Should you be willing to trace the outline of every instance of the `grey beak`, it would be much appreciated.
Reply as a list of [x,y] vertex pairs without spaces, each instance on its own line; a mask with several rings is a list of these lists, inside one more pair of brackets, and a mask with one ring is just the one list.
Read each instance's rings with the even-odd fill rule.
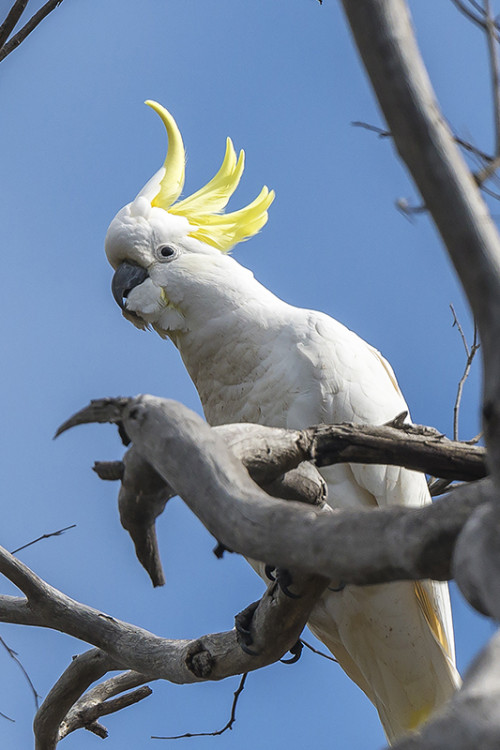
[[131,290],[142,283],[148,276],[147,270],[135,264],[124,261],[117,269],[113,277],[111,286],[114,299],[122,310],[126,308],[126,300]]

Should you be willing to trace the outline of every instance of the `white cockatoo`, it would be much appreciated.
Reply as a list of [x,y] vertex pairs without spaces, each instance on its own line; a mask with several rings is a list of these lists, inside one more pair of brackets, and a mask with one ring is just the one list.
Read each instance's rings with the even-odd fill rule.
[[[221,168],[208,184],[190,196],[179,201],[184,182],[185,156],[182,138],[173,117],[158,103],[146,102],[160,115],[169,136],[166,160],[133,201],[120,210],[109,226],[105,244],[107,256],[114,270],[112,291],[126,318],[140,328],[152,328],[175,344],[200,396],[206,418],[211,425],[247,421],[276,427],[303,428],[314,424],[348,422],[380,425],[408,410],[390,365],[378,351],[326,314],[290,306],[260,284],[249,271],[227,254],[235,244],[256,234],[267,221],[267,210],[275,196],[265,186],[253,202],[236,212],[222,213],[245,168],[243,150],[237,158],[230,138]],[[308,626],[332,652],[344,670],[376,706],[389,742],[418,727],[453,694],[460,681],[455,665],[454,642],[448,590],[444,583],[421,581],[360,587],[331,585],[313,611]],[[420,506],[431,502],[424,475],[394,466],[344,464],[321,469],[328,486],[328,503],[334,508],[370,508],[391,505]]]

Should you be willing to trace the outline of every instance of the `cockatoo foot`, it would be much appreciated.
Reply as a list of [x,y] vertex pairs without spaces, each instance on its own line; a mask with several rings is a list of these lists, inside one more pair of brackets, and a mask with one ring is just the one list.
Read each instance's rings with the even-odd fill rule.
[[290,591],[289,587],[293,582],[292,576],[290,572],[286,569],[276,568],[276,572],[275,577],[276,581],[279,586],[281,591],[287,596],[292,599],[297,599],[301,596]]
[[274,574],[275,568],[274,566],[267,564],[265,566],[265,574],[268,579],[272,581],[275,581],[276,579]]
[[345,582],[339,581],[337,586],[328,586],[328,590],[334,592],[340,592],[344,590],[346,586]]
[[272,581],[276,581],[281,591],[290,598],[295,599],[300,598],[300,595],[292,593],[289,589],[289,587],[293,582],[292,576],[288,570],[280,568],[276,568],[268,564],[265,567],[265,573],[268,579]]
[[290,665],[296,663],[300,658],[302,653],[303,647],[303,643],[299,639],[294,646],[288,650],[290,654],[291,652],[292,657],[288,659],[280,659],[281,663]]
[[235,626],[238,642],[244,652],[250,655],[258,655],[258,652],[250,649],[249,647],[253,642],[253,637],[251,631],[251,625],[254,614],[260,602],[256,601],[247,606],[247,607],[235,616]]

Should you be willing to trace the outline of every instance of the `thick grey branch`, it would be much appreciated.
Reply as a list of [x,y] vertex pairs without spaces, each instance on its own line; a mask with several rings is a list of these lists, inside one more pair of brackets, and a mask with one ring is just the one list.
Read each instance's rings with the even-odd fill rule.
[[156,518],[163,512],[166,502],[175,494],[165,482],[132,446],[126,453],[123,460],[124,468],[118,500],[118,504],[122,526],[128,531],[134,543],[137,557],[150,576],[154,586],[164,585],[165,580],[160,557],[155,527]]
[[[490,499],[489,482],[457,489],[452,496],[420,509],[394,507],[369,511],[333,512],[329,509],[272,499],[259,489],[216,431],[208,426],[201,418],[179,403],[150,396],[141,396],[128,402],[102,401],[98,421],[103,421],[106,412],[114,421],[121,419],[136,449],[155,470],[184,500],[212,534],[227,547],[251,558],[286,568],[293,568],[354,584],[378,583],[401,579],[430,578],[441,580],[450,578],[450,557],[457,535],[473,510]],[[299,459],[307,457],[307,443],[301,443]],[[84,409],[72,422],[86,421]],[[90,406],[93,414],[99,410],[97,401]]]
[[[398,427],[386,425],[377,427],[354,425],[338,425],[322,426],[301,432],[267,427],[253,424],[222,425],[212,429],[242,462],[252,478],[269,494],[275,497],[313,504],[320,504],[326,498],[326,486],[320,474],[306,459],[314,460],[319,466],[342,462],[395,463],[453,479],[469,480],[483,477],[486,472],[484,449],[449,441],[429,429],[400,423]],[[120,516],[123,527],[128,530],[134,542],[137,556],[149,574],[154,586],[163,585],[164,579],[156,536],[155,524],[157,516],[163,511],[166,501],[175,493],[143,457],[136,447],[132,445],[120,465],[99,463],[99,474],[105,478],[121,478],[122,484],[119,495]],[[97,402],[68,421],[67,426],[94,417]],[[110,418],[119,422],[119,415],[113,412]]]
[[[151,694],[150,688],[144,687],[134,690],[149,680],[143,675],[136,672],[126,672],[107,679],[86,692],[89,685],[110,670],[116,669],[115,663],[99,649],[94,649],[75,658],[50,691],[36,715],[34,722],[36,750],[54,750],[59,741],[75,730],[85,728],[96,733],[104,739],[108,733],[96,720],[101,717],[120,710],[141,700]],[[125,695],[119,695],[128,690],[133,690]],[[118,694],[118,699],[109,700]]]
[[107,654],[115,666],[109,668],[128,668],[154,679],[165,679],[179,684],[222,679],[228,676],[258,669],[281,658],[296,642],[318,597],[329,582],[325,579],[296,572],[294,576],[294,590],[300,595],[299,599],[291,599],[283,594],[275,583],[270,586],[260,602],[252,620],[253,649],[256,655],[246,654],[240,646],[236,631],[206,635],[194,640],[175,640],[160,638],[143,629],[121,621],[72,599],[40,579],[26,566],[0,547],[0,572],[18,585],[32,582],[28,595],[28,605],[22,608],[22,600],[13,603],[13,597],[0,597],[0,621],[41,626],[60,631],[96,646]]
[[[326,485],[318,471],[310,463],[301,463],[304,448],[308,440],[300,433],[284,430],[274,430],[256,425],[226,425],[214,428],[243,463],[252,477],[269,495],[314,504],[324,501],[326,494]],[[158,547],[155,524],[158,516],[164,510],[166,503],[175,493],[139,453],[133,445],[125,454],[123,462],[100,462],[93,467],[102,479],[122,479],[118,501],[121,524],[129,533],[134,543],[137,557],[148,573],[154,586],[164,585],[165,580]]]
[[478,324],[484,361],[484,421],[486,441],[496,481],[500,482],[500,324],[500,239],[477,186],[453,140],[453,136],[440,110],[414,37],[405,0],[343,0],[343,6],[359,51],[398,151],[408,168],[441,235],[460,278]]
[[386,425],[380,426],[348,425],[329,425],[313,428],[313,443],[312,456],[319,467],[339,463],[359,463],[392,464],[427,473],[436,477],[467,481],[483,478],[487,474],[485,449],[449,440],[442,436],[425,434],[412,434],[412,426],[404,425],[402,429]]
[[94,649],[75,658],[48,694],[36,715],[34,722],[35,744],[35,750],[54,750],[60,738],[59,728],[67,713],[82,694],[91,684],[116,666],[108,656],[98,649]]

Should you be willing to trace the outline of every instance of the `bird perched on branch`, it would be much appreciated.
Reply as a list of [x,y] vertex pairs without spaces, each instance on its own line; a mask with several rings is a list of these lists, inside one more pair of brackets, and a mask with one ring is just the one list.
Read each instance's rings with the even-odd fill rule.
[[[146,102],[160,115],[169,136],[166,162],[132,201],[118,212],[106,235],[106,254],[115,271],[111,290],[125,317],[139,328],[152,328],[175,344],[197,389],[209,424],[252,422],[278,427],[302,428],[319,423],[385,423],[407,409],[391,367],[378,351],[324,313],[294,307],[280,300],[228,254],[234,245],[255,235],[263,226],[275,194],[264,187],[254,201],[238,211],[223,213],[244,169],[244,151],[237,157],[230,138],[220,170],[202,189],[179,201],[184,182],[185,156],[182,138],[173,117],[159,103]],[[460,680],[455,665],[451,612],[447,584],[422,580],[364,587],[331,585],[313,611],[308,625],[377,708],[389,742],[418,727],[452,695]],[[431,502],[424,475],[393,466],[343,464],[321,469],[328,486],[328,503],[334,508],[373,508],[391,505],[418,506]]]

